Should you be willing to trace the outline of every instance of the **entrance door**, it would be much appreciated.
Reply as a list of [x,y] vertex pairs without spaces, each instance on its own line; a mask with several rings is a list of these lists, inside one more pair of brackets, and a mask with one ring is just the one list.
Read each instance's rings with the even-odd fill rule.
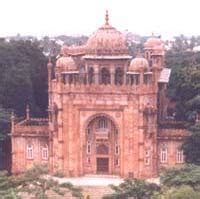
[[97,158],[97,173],[108,173],[109,171],[109,158]]

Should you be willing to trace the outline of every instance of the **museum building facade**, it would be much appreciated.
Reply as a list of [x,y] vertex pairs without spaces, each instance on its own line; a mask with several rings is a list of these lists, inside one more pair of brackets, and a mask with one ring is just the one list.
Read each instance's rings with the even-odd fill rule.
[[168,118],[167,110],[169,101],[166,96],[167,86],[170,75],[170,69],[165,68],[165,52],[164,45],[160,38],[153,36],[145,42],[143,53],[138,53],[135,59],[130,55],[125,35],[110,25],[108,14],[106,14],[105,24],[91,35],[85,45],[77,46],[63,46],[54,67],[50,60],[48,64],[48,79],[49,107],[48,118],[32,118],[28,106],[26,112],[26,118],[19,122],[13,114],[11,135],[12,143],[12,173],[22,172],[31,167],[35,163],[46,163],[52,173],[61,171],[67,176],[81,176],[87,174],[100,174],[117,175],[124,177],[150,178],[157,176],[160,168],[178,165],[184,163],[184,156],[180,146],[188,133],[181,123]]

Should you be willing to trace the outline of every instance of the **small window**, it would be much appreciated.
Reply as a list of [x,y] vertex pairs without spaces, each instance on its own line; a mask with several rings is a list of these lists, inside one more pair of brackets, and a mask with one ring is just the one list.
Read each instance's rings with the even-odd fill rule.
[[94,74],[94,70],[91,66],[88,70],[88,82],[89,84],[93,84],[95,81]]
[[101,129],[107,129],[107,119],[105,118],[100,118],[98,122],[98,128]]
[[115,166],[119,166],[119,158],[115,158]]
[[118,130],[116,128],[114,131],[116,136],[118,136]]
[[33,159],[33,146],[30,144],[28,144],[27,147],[27,159]]
[[119,155],[119,146],[116,142],[115,147],[115,154],[118,155]]
[[82,65],[80,68],[79,78],[79,82],[82,84],[85,84],[86,83],[86,79],[85,66]]
[[91,144],[88,140],[87,145],[87,154],[91,154]]
[[124,72],[122,68],[117,68],[115,72],[115,84],[118,85],[122,85],[123,84]]
[[42,147],[42,159],[44,160],[48,160],[48,146],[46,145]]
[[90,157],[87,157],[87,163],[90,164],[91,162],[91,161]]
[[160,157],[160,162],[163,163],[167,163],[167,159],[168,153],[167,155],[168,151],[167,153],[167,148],[168,147],[164,146],[162,148],[161,146]]
[[140,74],[134,74],[129,76],[131,86],[132,85],[138,85],[139,83]]
[[106,84],[104,85],[109,84],[111,83],[111,78],[110,71],[106,68],[102,68],[101,71],[100,75],[101,79],[100,77],[101,83],[102,84]]
[[89,136],[91,133],[91,129],[89,127],[87,130],[87,135]]
[[145,152],[144,157],[145,155],[144,160],[144,164],[146,165],[150,165],[150,149],[149,149],[145,150]]
[[183,150],[182,150],[178,148],[176,154],[176,163],[183,163],[184,161],[184,155]]
[[150,74],[144,74],[144,84],[151,84],[152,82],[152,75]]

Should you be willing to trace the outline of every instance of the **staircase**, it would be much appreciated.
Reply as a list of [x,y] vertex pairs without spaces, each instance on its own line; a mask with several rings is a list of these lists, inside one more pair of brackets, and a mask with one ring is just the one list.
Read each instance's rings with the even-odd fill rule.
[[[104,197],[102,196],[113,193],[113,190],[108,186],[85,186],[81,188],[83,188],[83,192],[84,198],[85,199],[100,199]],[[88,195],[88,198],[87,197]]]

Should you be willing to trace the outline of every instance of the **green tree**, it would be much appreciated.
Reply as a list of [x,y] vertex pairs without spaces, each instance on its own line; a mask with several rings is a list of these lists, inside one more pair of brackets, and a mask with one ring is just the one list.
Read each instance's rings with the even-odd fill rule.
[[48,198],[47,191],[51,190],[59,194],[64,195],[64,193],[60,191],[59,187],[59,183],[51,178],[48,178],[46,175],[48,174],[48,170],[46,166],[39,165],[35,165],[34,167],[26,171],[21,177],[21,184],[22,188],[20,188],[20,192],[24,193],[24,192],[32,195],[39,199],[44,199]]
[[[184,153],[186,157],[186,162],[190,163],[194,163],[195,164],[200,165],[200,124],[199,122],[189,128],[191,135],[190,136],[186,138],[182,147],[184,151]],[[199,171],[200,173],[200,170]]]
[[0,44],[0,105],[5,108],[12,109],[16,111],[17,115],[23,115],[25,110],[26,105],[28,102],[31,106],[34,114],[46,115],[45,114],[47,107],[47,66],[46,68],[47,58],[43,54],[42,50],[39,46],[39,42],[23,41],[12,41],[8,43],[2,41]]
[[159,186],[158,185],[153,183],[149,183],[143,180],[139,179],[125,179],[125,181],[118,186],[116,186],[112,185],[111,188],[115,191],[113,194],[107,195],[102,198],[107,199],[126,199],[129,197],[133,197],[136,199],[149,199],[154,193],[154,192],[159,190]]
[[26,171],[21,177],[21,187],[19,187],[19,191],[22,193],[26,193],[30,194],[34,196],[38,199],[47,199],[48,197],[48,191],[52,191],[60,195],[64,195],[66,191],[67,190],[65,190],[61,188],[66,188],[71,192],[73,196],[77,197],[82,198],[82,196],[81,189],[73,186],[72,184],[68,183],[58,184],[60,183],[49,176],[48,175],[48,170],[47,166],[43,165],[35,165],[34,167]]
[[13,177],[14,176],[9,176],[7,171],[0,171],[0,199],[17,199],[21,197],[18,196],[18,192],[17,188],[20,184],[17,178]]
[[161,184],[168,187],[178,187],[183,185],[187,185],[192,187],[195,190],[200,191],[200,167],[196,165],[191,164],[187,164],[179,168],[171,168],[165,171],[161,176]]
[[9,166],[10,158],[10,157],[7,152],[10,151],[10,136],[9,138],[8,133],[10,133],[10,111],[5,109],[1,107],[0,108],[0,161],[0,169],[5,169],[5,168],[9,169],[8,166]]
[[194,191],[192,187],[185,185],[183,185],[177,188],[173,187],[168,189],[166,189],[164,193],[159,193],[153,196],[152,199],[199,199],[200,196],[199,193]]

